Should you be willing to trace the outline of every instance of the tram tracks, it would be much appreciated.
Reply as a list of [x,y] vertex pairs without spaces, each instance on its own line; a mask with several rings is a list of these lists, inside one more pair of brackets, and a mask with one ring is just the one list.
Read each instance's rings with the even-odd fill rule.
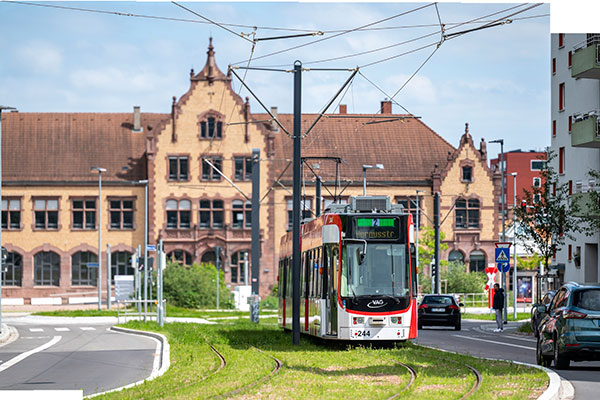
[[405,368],[409,371],[410,377],[409,382],[399,391],[393,395],[387,398],[386,400],[390,400],[398,398],[401,394],[409,389],[413,384],[416,380],[417,376],[417,373],[415,369],[409,365],[405,363],[397,361],[394,361],[396,365],[399,365]]

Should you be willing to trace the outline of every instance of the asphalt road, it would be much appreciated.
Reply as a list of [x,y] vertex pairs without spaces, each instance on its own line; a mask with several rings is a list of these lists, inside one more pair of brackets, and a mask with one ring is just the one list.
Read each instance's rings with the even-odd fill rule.
[[[462,331],[456,331],[452,328],[440,327],[426,327],[418,332],[417,343],[459,353],[468,354],[479,357],[518,361],[532,364],[536,364],[535,356],[536,352],[536,339],[532,336],[523,336],[515,334],[517,326],[521,324],[509,322],[502,333],[494,333],[495,322],[481,321],[470,321],[462,320]],[[570,381],[575,390],[575,400],[598,399],[600,391],[600,362],[572,362],[570,370],[555,370],[561,377]]]
[[0,390],[83,390],[83,394],[87,395],[112,389],[145,379],[151,374],[155,357],[157,342],[151,338],[108,331],[109,325],[71,324],[19,324],[9,323],[19,331],[19,339],[0,348]]

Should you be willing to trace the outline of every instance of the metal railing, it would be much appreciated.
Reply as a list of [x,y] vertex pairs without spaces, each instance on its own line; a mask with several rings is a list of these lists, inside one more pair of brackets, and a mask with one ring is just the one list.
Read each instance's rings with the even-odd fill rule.
[[[123,318],[125,323],[128,319],[139,320],[148,320],[160,323],[166,319],[166,300],[162,299],[162,306],[158,308],[158,304],[157,300],[143,300],[129,299],[127,300],[119,300],[116,302],[117,306],[117,315],[118,323],[121,324],[121,318]],[[144,312],[144,308],[149,311]],[[153,312],[152,310],[154,306],[155,310]],[[144,307],[144,303],[146,303],[146,307]]]

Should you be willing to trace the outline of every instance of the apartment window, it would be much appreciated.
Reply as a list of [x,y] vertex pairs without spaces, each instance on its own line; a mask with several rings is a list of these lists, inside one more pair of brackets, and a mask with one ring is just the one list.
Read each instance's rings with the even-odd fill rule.
[[211,181],[221,181],[221,175],[209,164],[204,160],[207,160],[214,165],[214,167],[220,171],[222,171],[222,158],[219,156],[215,157],[202,157],[202,180]]
[[[230,274],[231,279],[231,283],[240,283],[249,284],[249,282],[245,282],[246,273],[245,268],[245,255],[248,254],[249,259],[249,252],[245,251],[240,251],[235,253],[231,255],[230,269],[231,273]],[[248,271],[249,276],[251,271]]]
[[553,58],[552,61],[552,74],[555,74],[556,72],[556,58]]
[[568,68],[571,68],[572,66],[572,51],[569,51],[568,54]]
[[565,95],[565,83],[560,83],[559,86],[559,111],[564,111],[565,105],[565,100],[566,102]]
[[569,116],[568,119],[568,132],[571,133],[572,129],[572,116]]
[[470,272],[484,272],[486,266],[486,255],[483,251],[479,250],[473,250],[470,254],[469,268]]
[[552,195],[555,196],[556,196],[556,183],[553,183],[552,188]]
[[560,147],[559,150],[559,174],[563,174],[565,171],[565,147]]
[[222,122],[217,120],[215,117],[209,117],[205,120],[200,122],[200,130],[201,130],[200,134],[201,138],[205,139],[222,138]]
[[81,229],[92,230],[96,228],[96,199],[80,199],[78,200],[72,200],[73,225],[73,229]]
[[479,200],[475,199],[468,199],[458,198],[455,205],[456,213],[456,228],[479,228],[480,212],[480,204]]
[[568,260],[571,261],[572,259],[572,245],[568,245]]
[[58,199],[34,199],[34,207],[35,229],[50,230],[58,229]]
[[168,156],[169,168],[169,181],[189,181],[189,160],[187,156]]
[[200,228],[224,228],[224,204],[223,200],[200,200]]
[[124,230],[129,229],[133,229],[133,213],[134,201],[131,199],[110,199],[109,202],[110,226],[111,229],[120,229]]
[[534,194],[532,199],[534,204],[537,203],[539,203],[541,200],[541,194],[537,193],[539,194]]
[[2,286],[22,286],[22,274],[23,270],[22,257],[19,253],[13,252],[8,252],[6,260],[3,264],[5,272],[0,275],[2,278]]
[[573,184],[572,180],[569,180],[568,183],[568,192],[569,196],[571,196],[573,192],[573,187],[572,182]]
[[186,265],[192,265],[193,261],[192,260],[192,255],[189,253],[183,250],[174,250],[167,254],[167,258],[171,260],[173,262],[175,262]]
[[119,275],[134,275],[135,273],[134,269],[131,262],[132,253],[123,251],[121,252],[115,252],[111,253],[111,272],[113,283],[114,281],[114,276]]
[[89,267],[88,263],[97,263],[98,259],[96,254],[87,251],[85,252],[77,252],[72,257],[72,286],[97,286],[97,272],[99,267]]
[[472,167],[470,166],[463,166],[462,169],[462,181],[465,182],[472,182]]
[[[301,221],[312,217],[312,198],[304,198],[300,200],[301,217]],[[291,230],[293,226],[293,200],[288,198],[287,200],[288,220],[288,230]]]
[[2,219],[1,223],[2,229],[9,230],[17,230],[21,228],[21,199],[3,199],[1,205],[2,203]]
[[556,120],[553,120],[552,123],[552,136],[555,137],[557,133],[557,125]]
[[533,180],[533,187],[540,187],[541,185],[541,178],[537,177],[534,177]]
[[234,176],[235,180],[252,180],[252,157],[234,157]]
[[252,206],[250,201],[234,200],[232,203],[232,228],[251,228],[251,216]]
[[39,252],[34,257],[34,285],[41,286],[59,286],[60,278],[60,259],[59,255],[53,252]]
[[179,200],[169,199],[166,204],[167,220],[167,228],[172,229],[189,229],[191,225],[191,200]]
[[540,160],[532,160],[531,163],[531,171],[540,171],[544,168],[545,162],[546,161]]
[[560,33],[558,35],[558,46],[559,48],[563,48],[564,46],[564,34]]
[[[404,207],[404,210],[412,214],[413,222],[416,226],[417,220],[417,206],[416,197],[407,197],[405,198],[396,198],[396,202]],[[421,210],[419,210],[419,225],[422,225]],[[419,203],[422,205],[422,202]]]

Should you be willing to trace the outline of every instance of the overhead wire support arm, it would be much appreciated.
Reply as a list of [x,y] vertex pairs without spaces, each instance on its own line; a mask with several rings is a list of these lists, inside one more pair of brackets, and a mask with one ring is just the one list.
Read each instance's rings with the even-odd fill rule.
[[207,163],[212,168],[222,177],[239,192],[249,201],[251,201],[251,198],[250,198],[233,182],[225,175],[211,162],[207,159],[203,159],[203,162]]
[[272,37],[258,38],[255,39],[256,42],[260,41],[273,40],[285,39],[302,37],[313,36],[323,36],[325,32],[321,31],[318,31],[314,32],[301,34],[289,35]]
[[287,130],[271,112],[254,93],[239,76],[233,69],[230,65],[229,70],[241,83],[257,101],[270,116],[285,133],[289,136],[291,136],[289,132]]
[[292,72],[292,70],[280,69],[269,68],[259,67],[246,67],[234,66],[230,66],[231,70],[235,69],[254,70],[264,71],[279,72]]
[[[285,168],[280,175],[276,178],[275,182],[278,182],[285,173],[292,163],[292,161],[289,161]],[[275,184],[274,183],[260,200],[260,203],[263,203],[262,202],[273,189]]]

